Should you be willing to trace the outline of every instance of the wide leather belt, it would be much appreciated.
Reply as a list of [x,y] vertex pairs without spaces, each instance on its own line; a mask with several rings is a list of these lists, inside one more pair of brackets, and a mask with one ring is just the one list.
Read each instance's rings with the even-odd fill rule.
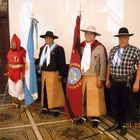
[[25,66],[22,64],[15,64],[17,65],[13,64],[9,64],[9,68],[21,68]]
[[121,77],[116,77],[112,76],[112,80],[116,82],[125,82],[129,80],[132,80],[133,78],[133,76]]

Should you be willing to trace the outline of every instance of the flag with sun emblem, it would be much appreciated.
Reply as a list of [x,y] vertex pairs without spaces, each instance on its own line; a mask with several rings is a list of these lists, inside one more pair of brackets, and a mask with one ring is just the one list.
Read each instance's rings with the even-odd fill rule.
[[72,51],[71,56],[70,64],[69,68],[67,84],[66,89],[66,95],[68,99],[65,103],[65,109],[68,118],[72,118],[72,119],[81,115],[82,111],[82,87],[81,74],[80,65],[81,61],[80,40],[80,18],[81,17],[77,16],[75,29],[74,32],[74,38]]

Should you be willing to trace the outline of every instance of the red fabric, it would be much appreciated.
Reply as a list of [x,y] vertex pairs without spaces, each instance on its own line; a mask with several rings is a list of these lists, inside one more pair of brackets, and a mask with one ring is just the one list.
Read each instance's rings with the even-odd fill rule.
[[16,83],[20,78],[21,80],[21,72],[23,76],[25,72],[25,62],[26,53],[25,49],[20,46],[20,40],[17,36],[17,35],[14,34],[12,38],[12,42],[14,40],[16,43],[18,47],[18,49],[16,50],[12,50],[10,47],[10,49],[7,56],[8,60],[8,65],[10,64],[15,65],[19,64],[23,64],[24,66],[23,68],[11,68],[9,67],[8,69],[9,77],[12,81]]
[[[91,45],[91,51],[93,51],[98,45],[102,45],[98,40],[94,40]],[[85,47],[86,43],[84,40],[81,44],[81,47]]]
[[[108,58],[106,49],[104,45],[97,40],[94,40],[91,45],[91,51],[93,51],[96,47],[100,45],[103,46],[105,52],[106,58],[106,60],[108,60],[107,57]],[[81,47],[85,47],[86,43],[84,40],[81,44]]]
[[[82,84],[80,84],[81,82],[81,78],[78,82],[73,85],[71,85],[67,82],[66,90],[66,94],[68,98],[73,114],[74,112],[74,117],[77,117],[81,115],[82,111]],[[76,20],[76,24],[74,34],[74,39],[73,46],[72,50],[70,63],[69,72],[70,74],[70,68],[75,67],[80,70],[81,57],[80,50],[80,17],[78,16]],[[71,118],[73,119],[71,115],[70,114],[69,108],[68,107],[66,103],[65,102],[65,106],[64,107],[67,114],[67,118]],[[69,80],[69,75],[68,78]]]

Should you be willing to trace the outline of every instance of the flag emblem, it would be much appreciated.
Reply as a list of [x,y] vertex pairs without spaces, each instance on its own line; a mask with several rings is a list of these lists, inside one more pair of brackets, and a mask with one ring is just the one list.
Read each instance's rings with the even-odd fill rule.
[[71,88],[75,88],[79,86],[80,84],[81,86],[81,76],[80,65],[75,63],[72,63],[69,69],[68,80],[68,86]]

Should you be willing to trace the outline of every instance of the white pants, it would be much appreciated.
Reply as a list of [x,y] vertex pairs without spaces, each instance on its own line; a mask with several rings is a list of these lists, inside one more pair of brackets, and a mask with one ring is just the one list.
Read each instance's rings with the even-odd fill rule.
[[23,87],[23,81],[22,80],[18,80],[18,82],[17,83],[13,82],[9,77],[8,81],[9,87],[9,94],[13,97],[15,97],[20,100],[26,99],[25,98]]

